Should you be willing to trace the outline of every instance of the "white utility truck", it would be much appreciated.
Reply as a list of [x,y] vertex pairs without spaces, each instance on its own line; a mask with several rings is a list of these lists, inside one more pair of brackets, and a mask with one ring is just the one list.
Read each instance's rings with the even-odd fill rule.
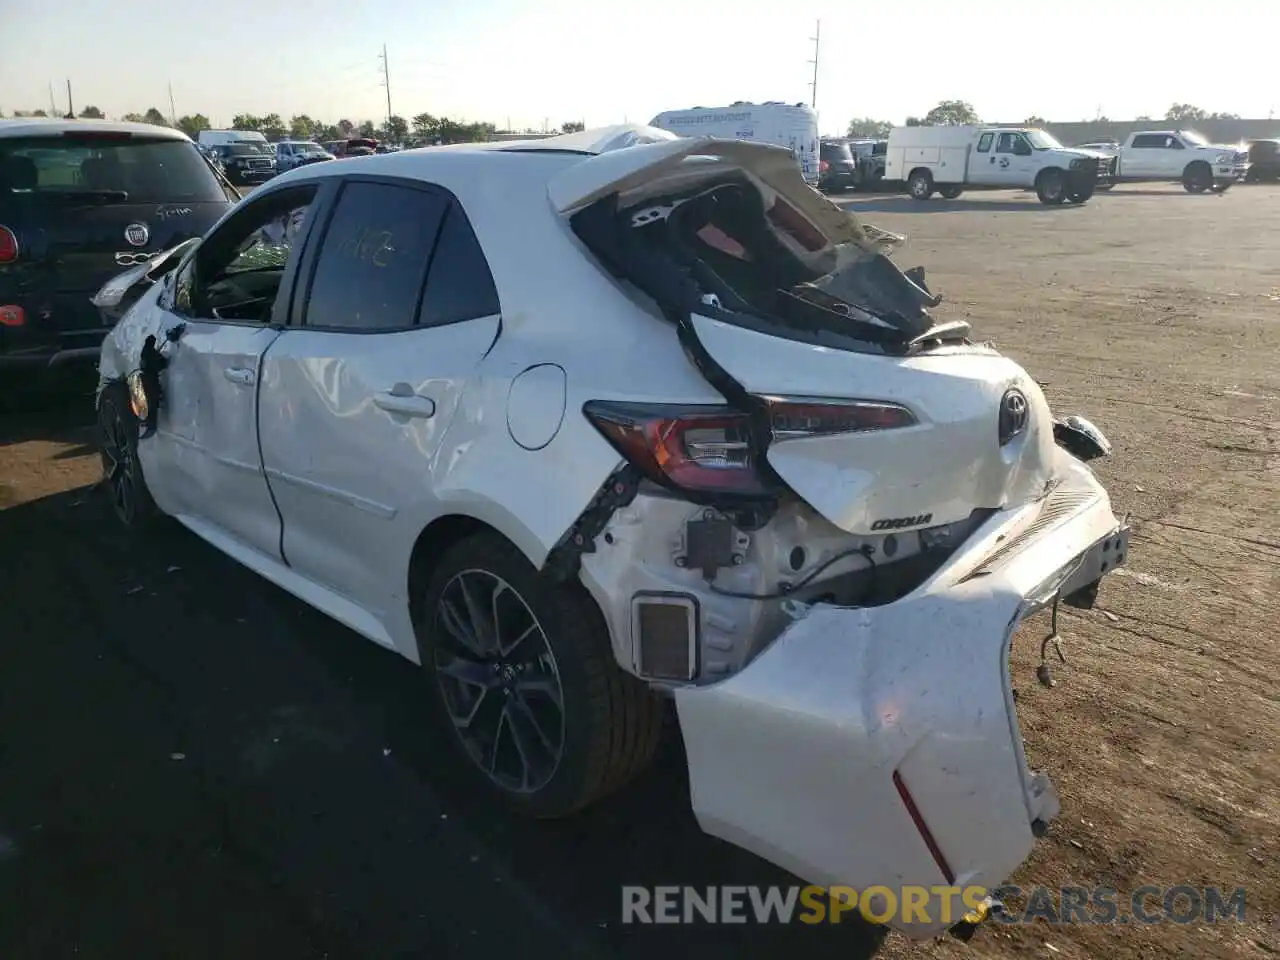
[[1236,146],[1211,144],[1199,134],[1189,130],[1135,131],[1115,150],[1117,166],[1113,182],[1125,183],[1175,181],[1181,182],[1188,193],[1204,193],[1211,190],[1220,194],[1246,175],[1250,167],[1248,151]]
[[889,133],[884,179],[906,182],[908,193],[917,200],[928,200],[936,191],[947,199],[954,199],[967,189],[1033,189],[1045,205],[1087,201],[1100,184],[1110,183],[1115,160],[1101,153],[1065,147],[1047,133],[1037,128],[948,125],[897,127]]
[[801,168],[805,181],[817,184],[820,171],[820,139],[817,116],[811,107],[802,103],[767,102],[759,104],[739,101],[724,107],[697,107],[689,109],[665,111],[653,118],[649,125],[683,137],[709,137],[757,141],[784,146],[791,150]]

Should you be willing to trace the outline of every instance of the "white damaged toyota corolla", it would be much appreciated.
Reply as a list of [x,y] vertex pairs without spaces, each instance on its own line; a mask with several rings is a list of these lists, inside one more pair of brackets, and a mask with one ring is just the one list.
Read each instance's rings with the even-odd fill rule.
[[[423,666],[441,718],[479,778],[530,815],[565,816],[626,783],[654,753],[664,698],[673,698],[687,751],[694,810],[703,828],[824,886],[999,886],[1024,859],[1059,807],[1049,779],[1028,769],[1014,708],[1008,652],[1021,619],[1053,603],[1091,606],[1102,577],[1126,558],[1128,535],[1086,462],[1110,448],[1087,420],[1054,418],[1036,381],[997,351],[970,341],[965,323],[936,323],[923,270],[902,272],[881,252],[887,238],[810,189],[783,148],[613,128],[535,142],[436,148],[305,167],[278,177],[234,208],[197,244],[104,289],[96,303],[121,318],[102,348],[99,402],[103,459],[118,515],[132,527],[160,512],[355,631]],[[916,937],[941,932],[937,911],[930,922],[890,922]]]

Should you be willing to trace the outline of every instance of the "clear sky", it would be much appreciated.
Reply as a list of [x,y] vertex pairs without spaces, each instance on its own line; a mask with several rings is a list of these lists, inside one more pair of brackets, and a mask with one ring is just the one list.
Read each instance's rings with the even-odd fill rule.
[[92,103],[113,117],[154,106],[168,115],[170,81],[178,114],[202,112],[222,126],[236,113],[307,114],[322,121],[384,119],[387,107],[378,54],[388,45],[393,112],[409,118],[420,112],[519,127],[582,119],[588,126],[645,121],[665,109],[753,100],[809,101],[815,21],[821,19],[817,104],[824,133],[841,132],[851,116],[866,116],[898,122],[945,99],[967,99],[985,119],[1012,121],[1034,114],[1054,120],[1159,116],[1175,101],[1260,118],[1280,107],[1280,74],[1274,54],[1280,12],[1272,0],[1245,0],[1223,6],[1221,19],[1202,4],[1176,0],[1071,0],[1070,4],[1008,0],[903,0],[876,4],[846,0],[210,0],[0,0],[0,110],[49,108],[49,83],[63,112],[69,76],[77,109]]

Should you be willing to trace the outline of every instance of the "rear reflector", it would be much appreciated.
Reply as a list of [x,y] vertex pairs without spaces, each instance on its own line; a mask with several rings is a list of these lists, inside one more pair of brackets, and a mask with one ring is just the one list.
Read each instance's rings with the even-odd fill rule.
[[20,251],[16,236],[8,227],[0,225],[0,264],[10,263],[16,261]]
[[954,872],[946,860],[928,826],[922,816],[900,773],[895,770],[892,775],[892,780],[907,811],[931,855],[943,876],[949,885],[954,885],[955,880]]
[[634,595],[632,606],[633,659],[636,672],[642,679],[690,681],[698,675],[698,607],[695,598],[683,594],[643,593]]
[[21,306],[15,305],[0,305],[0,326],[11,327],[19,327],[25,325],[25,311]]

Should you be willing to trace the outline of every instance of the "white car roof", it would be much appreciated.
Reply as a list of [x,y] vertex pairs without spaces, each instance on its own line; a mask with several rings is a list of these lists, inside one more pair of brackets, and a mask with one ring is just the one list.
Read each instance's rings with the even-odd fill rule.
[[0,137],[54,136],[66,133],[131,133],[158,139],[182,140],[189,141],[189,137],[181,131],[173,128],[145,123],[83,119],[69,120],[62,118],[25,117],[21,118],[0,119]]

